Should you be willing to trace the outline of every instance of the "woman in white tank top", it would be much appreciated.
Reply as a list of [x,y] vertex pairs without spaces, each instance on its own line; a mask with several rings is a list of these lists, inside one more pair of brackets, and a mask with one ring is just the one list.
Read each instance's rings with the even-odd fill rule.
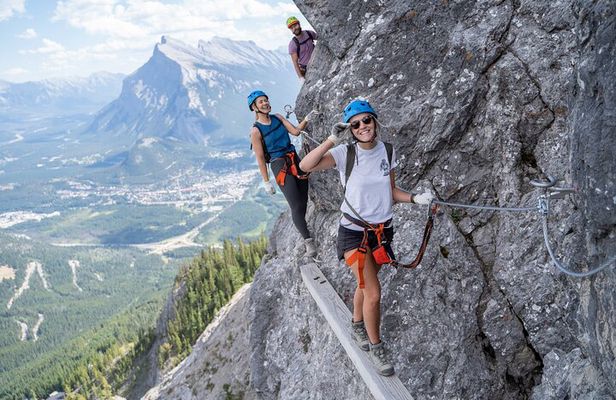
[[[345,188],[345,199],[340,207],[343,215],[340,221],[337,244],[339,258],[344,258],[356,277],[358,284],[355,291],[353,302],[353,318],[352,322],[355,339],[362,349],[368,351],[379,373],[383,375],[392,375],[394,371],[380,336],[380,308],[381,288],[378,275],[381,265],[394,257],[390,244],[394,233],[391,224],[393,202],[429,204],[433,196],[429,193],[413,195],[395,186],[394,168],[397,164],[395,153],[392,148],[389,155],[385,144],[377,139],[377,113],[365,99],[355,99],[345,106],[343,120],[332,127],[331,135],[320,145],[305,156],[299,165],[303,171],[310,172],[335,168],[340,172],[341,181]],[[347,167],[347,158],[350,153],[355,155],[352,170],[346,183]],[[355,142],[351,145],[340,145],[348,128]]]

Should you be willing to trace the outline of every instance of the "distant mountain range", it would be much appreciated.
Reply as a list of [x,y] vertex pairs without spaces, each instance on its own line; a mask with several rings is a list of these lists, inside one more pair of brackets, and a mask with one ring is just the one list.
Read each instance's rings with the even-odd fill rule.
[[121,90],[122,81],[126,75],[117,73],[99,72],[83,78],[79,77],[60,79],[49,79],[31,82],[15,83],[0,81],[0,114],[18,114],[41,113],[59,115],[82,113],[91,113],[95,112],[118,96]]
[[285,104],[294,104],[299,85],[288,56],[281,51],[271,51],[260,48],[253,41],[236,41],[216,37],[207,42],[201,40],[196,48],[177,40],[163,36],[160,43],[156,44],[151,58],[139,69],[125,78],[120,96],[100,111],[87,129],[87,133],[106,134],[131,138],[135,140],[145,137],[158,137],[196,144],[231,143],[247,137],[248,131],[254,120],[254,115],[247,109],[246,98],[247,94],[257,88],[265,90],[270,96],[275,111],[281,111]]
[[[129,75],[98,73],[86,78],[57,79],[23,83],[0,82],[0,143],[28,144],[31,153],[31,144],[38,143],[36,157],[47,157],[54,172],[58,158],[80,157],[91,161],[85,172],[90,179],[105,181],[135,177],[154,180],[178,174],[186,169],[203,168],[212,172],[238,166],[249,167],[255,162],[249,151],[248,133],[255,115],[247,108],[246,97],[252,90],[261,89],[269,94],[274,112],[282,112],[285,104],[293,104],[300,85],[287,54],[281,49],[272,51],[261,48],[251,41],[236,41],[216,37],[209,41],[200,41],[196,47],[168,37],[162,37],[160,43],[155,44],[152,56],[144,65]],[[208,156],[213,152],[234,152],[242,153],[235,159]],[[0,160],[17,160],[17,153],[0,152]],[[7,174],[17,172],[16,161],[2,169]],[[20,160],[25,171],[37,164],[32,161]],[[50,141],[59,141],[58,148],[64,156],[58,155]]]

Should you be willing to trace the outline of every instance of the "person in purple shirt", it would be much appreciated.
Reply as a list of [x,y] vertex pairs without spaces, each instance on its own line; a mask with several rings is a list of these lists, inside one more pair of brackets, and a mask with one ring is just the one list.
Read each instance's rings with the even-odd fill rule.
[[315,46],[314,41],[318,39],[316,32],[308,30],[302,30],[299,20],[296,17],[292,16],[286,20],[287,26],[294,36],[289,43],[288,47],[288,51],[291,57],[294,67],[299,78],[303,82],[310,59]]

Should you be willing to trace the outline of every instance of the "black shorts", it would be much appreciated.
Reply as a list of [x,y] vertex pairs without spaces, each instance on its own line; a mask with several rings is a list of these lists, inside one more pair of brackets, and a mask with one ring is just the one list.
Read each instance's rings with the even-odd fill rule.
[[[343,260],[345,252],[359,247],[363,239],[364,231],[358,231],[346,228],[339,224],[337,243],[337,253],[339,260]],[[395,259],[391,244],[394,234],[394,230],[392,226],[384,229],[384,238],[382,239],[382,243],[392,259]],[[376,234],[370,230],[368,233],[368,243],[371,250],[377,247],[377,243]]]

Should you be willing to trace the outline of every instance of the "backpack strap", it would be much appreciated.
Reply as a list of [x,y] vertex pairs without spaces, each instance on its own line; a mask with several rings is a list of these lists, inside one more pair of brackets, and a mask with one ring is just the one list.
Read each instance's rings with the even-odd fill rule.
[[300,53],[300,43],[298,39],[294,35],[293,40],[296,46],[296,52],[299,59]]
[[300,43],[298,38],[294,36],[293,39],[294,42],[296,46],[296,52],[299,59],[300,53],[300,46],[305,43],[309,41],[309,40],[314,41],[314,37],[312,33],[310,31],[306,30],[305,32],[307,33],[308,37],[309,38],[305,40]]
[[[354,166],[356,155],[355,144],[348,144],[347,147],[347,154],[345,170],[345,184],[344,191],[346,194],[346,186]],[[387,142],[383,142],[385,146],[386,151],[389,165],[391,166],[393,155],[393,145]]]
[[391,169],[391,164],[393,156],[393,146],[392,144],[387,142],[383,142],[385,146],[388,160],[388,162]]
[[346,187],[348,183],[349,178],[353,169],[356,156],[355,144],[348,144],[347,147],[347,153],[345,171],[345,175],[344,194],[346,197]]

